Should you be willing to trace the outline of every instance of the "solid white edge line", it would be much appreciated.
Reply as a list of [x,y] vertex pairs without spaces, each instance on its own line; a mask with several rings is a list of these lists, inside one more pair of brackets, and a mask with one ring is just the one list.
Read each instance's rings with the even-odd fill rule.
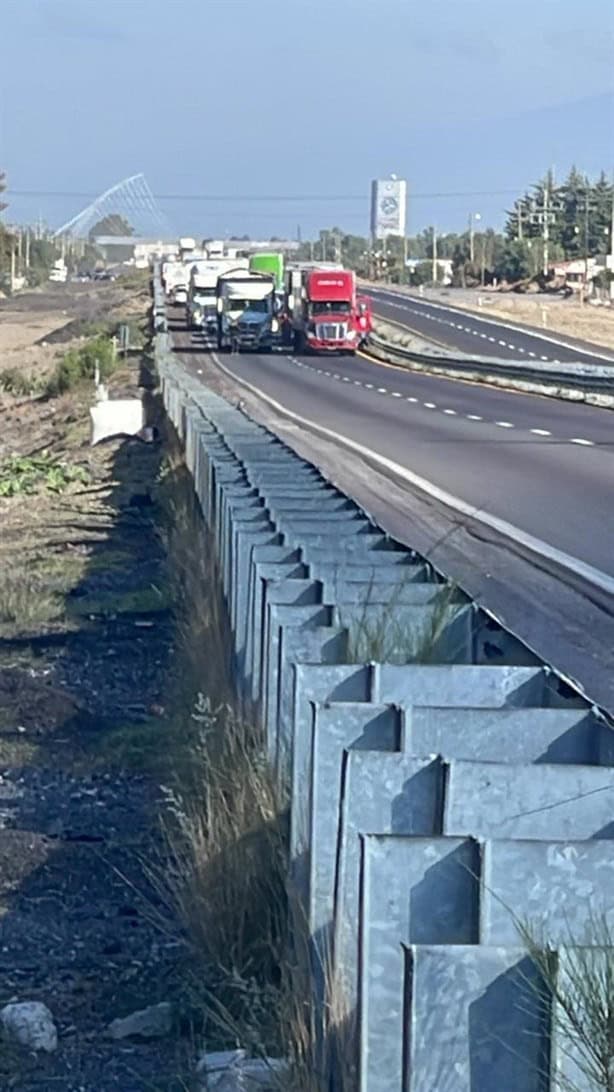
[[609,595],[614,595],[614,578],[575,557],[560,550],[507,522],[483,510],[472,506],[397,463],[336,432],[299,415],[288,409],[254,385],[242,379],[221,363],[214,351],[210,356],[221,370],[283,415],[292,420],[364,457],[450,508],[469,518],[474,519],[518,543],[531,552],[550,561],[580,577]]

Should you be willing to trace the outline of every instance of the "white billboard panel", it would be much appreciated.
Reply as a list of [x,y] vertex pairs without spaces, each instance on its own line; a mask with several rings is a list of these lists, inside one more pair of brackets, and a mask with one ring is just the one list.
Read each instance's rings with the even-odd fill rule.
[[385,180],[372,181],[371,214],[371,232],[374,239],[384,239],[388,236],[393,235],[404,236],[406,228],[406,209],[407,187],[406,181],[393,178]]

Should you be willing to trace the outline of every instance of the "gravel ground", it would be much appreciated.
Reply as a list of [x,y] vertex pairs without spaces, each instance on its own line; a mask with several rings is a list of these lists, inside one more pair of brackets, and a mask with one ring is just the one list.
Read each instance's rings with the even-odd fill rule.
[[[164,747],[165,705],[173,672],[174,615],[168,589],[167,559],[160,534],[157,489],[163,445],[117,439],[92,450],[88,444],[87,391],[50,403],[4,399],[1,453],[29,454],[42,448],[87,470],[89,483],[71,486],[67,493],[0,498],[0,872],[0,1007],[11,1001],[42,1001],[51,1009],[60,1037],[56,1053],[34,1055],[0,1038],[0,1089],[22,1092],[132,1092],[180,1089],[191,1043],[179,1034],[146,1042],[109,1040],[105,1030],[112,1020],[161,1001],[180,1002],[185,956],[180,931],[163,906],[150,875],[164,864],[160,834],[161,777],[123,756],[125,741],[146,728],[160,750]],[[65,307],[66,295],[56,291],[2,303],[0,310],[18,303],[37,338],[42,336],[31,312],[49,314],[50,296]],[[138,393],[138,368],[132,367],[115,380],[115,393]],[[79,304],[68,318],[80,317]]]

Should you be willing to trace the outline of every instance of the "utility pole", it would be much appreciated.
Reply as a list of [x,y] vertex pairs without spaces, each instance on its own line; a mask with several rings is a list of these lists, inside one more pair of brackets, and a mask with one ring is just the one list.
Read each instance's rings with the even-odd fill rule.
[[433,226],[432,249],[432,279],[434,284],[437,284],[438,276],[438,263],[437,244],[438,240],[437,237],[437,230],[436,226]]
[[547,277],[549,268],[549,202],[550,192],[549,177],[547,177],[544,191],[543,238],[543,268],[544,276]]
[[612,278],[610,282],[610,297],[614,302],[614,178],[613,180],[612,209],[611,225],[610,248],[610,269]]
[[25,245],[25,268],[29,270],[30,264],[30,254],[31,238],[31,234],[29,226],[26,228]]
[[588,294],[589,268],[589,192],[587,189],[585,196],[584,219],[584,243],[585,259],[584,282],[584,290],[585,298]]
[[475,256],[474,249],[474,214],[470,212],[469,219],[469,232],[470,254],[470,261],[473,266]]

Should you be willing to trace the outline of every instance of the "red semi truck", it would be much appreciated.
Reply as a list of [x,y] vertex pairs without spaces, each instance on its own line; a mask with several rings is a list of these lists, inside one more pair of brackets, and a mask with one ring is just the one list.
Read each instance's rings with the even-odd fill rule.
[[292,339],[295,351],[334,352],[353,354],[369,333],[371,325],[369,301],[356,296],[356,280],[354,272],[337,268],[295,269],[289,271],[286,286],[286,340]]

